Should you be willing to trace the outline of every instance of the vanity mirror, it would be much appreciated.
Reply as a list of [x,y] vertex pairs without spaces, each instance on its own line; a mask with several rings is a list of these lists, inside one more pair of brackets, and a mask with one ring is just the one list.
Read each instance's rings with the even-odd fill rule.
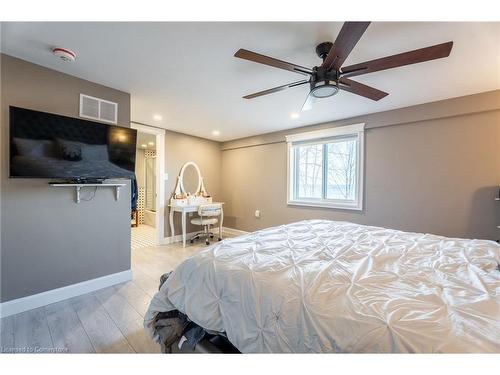
[[176,186],[171,200],[171,204],[181,205],[192,204],[198,204],[206,202],[211,202],[211,198],[206,191],[200,169],[196,163],[189,161],[183,165],[178,176]]
[[187,162],[182,167],[179,175],[179,179],[181,191],[189,195],[196,195],[200,191],[202,182],[202,178],[200,170],[196,163],[192,162]]

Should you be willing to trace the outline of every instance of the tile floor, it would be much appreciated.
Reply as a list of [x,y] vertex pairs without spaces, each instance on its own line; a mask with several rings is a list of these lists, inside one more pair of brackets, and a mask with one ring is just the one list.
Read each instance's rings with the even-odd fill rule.
[[157,233],[155,228],[151,226],[143,224],[141,224],[137,227],[131,227],[131,245],[132,251],[143,248],[148,247],[154,246],[156,242],[156,237]]

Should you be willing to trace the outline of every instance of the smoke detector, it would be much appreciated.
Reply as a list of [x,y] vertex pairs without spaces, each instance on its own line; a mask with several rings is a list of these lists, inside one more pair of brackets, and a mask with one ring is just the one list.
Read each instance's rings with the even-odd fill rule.
[[68,49],[59,47],[56,47],[52,49],[53,54],[58,57],[62,60],[66,62],[71,62],[75,61],[76,57],[76,53]]

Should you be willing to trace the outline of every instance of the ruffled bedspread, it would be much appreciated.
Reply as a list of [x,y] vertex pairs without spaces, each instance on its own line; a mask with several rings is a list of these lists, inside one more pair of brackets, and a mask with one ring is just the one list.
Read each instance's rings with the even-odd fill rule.
[[199,325],[209,330],[225,333],[230,341],[243,353],[320,352],[424,352],[500,352],[500,245],[492,241],[449,238],[429,234],[411,233],[338,221],[309,220],[267,229],[219,242],[183,262],[175,271],[154,297],[145,319],[145,328],[155,337],[154,318],[159,311],[178,309]]

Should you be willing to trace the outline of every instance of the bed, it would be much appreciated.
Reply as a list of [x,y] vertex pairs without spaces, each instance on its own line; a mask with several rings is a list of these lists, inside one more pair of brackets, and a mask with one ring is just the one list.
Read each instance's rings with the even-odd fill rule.
[[159,312],[179,310],[204,329],[223,334],[241,353],[333,353],[338,352],[361,353],[423,353],[500,352],[500,245],[492,241],[450,238],[428,234],[412,233],[339,221],[309,220],[262,230],[216,243],[181,263],[155,295],[145,316],[145,328],[153,338],[159,339],[154,325],[155,317]]

